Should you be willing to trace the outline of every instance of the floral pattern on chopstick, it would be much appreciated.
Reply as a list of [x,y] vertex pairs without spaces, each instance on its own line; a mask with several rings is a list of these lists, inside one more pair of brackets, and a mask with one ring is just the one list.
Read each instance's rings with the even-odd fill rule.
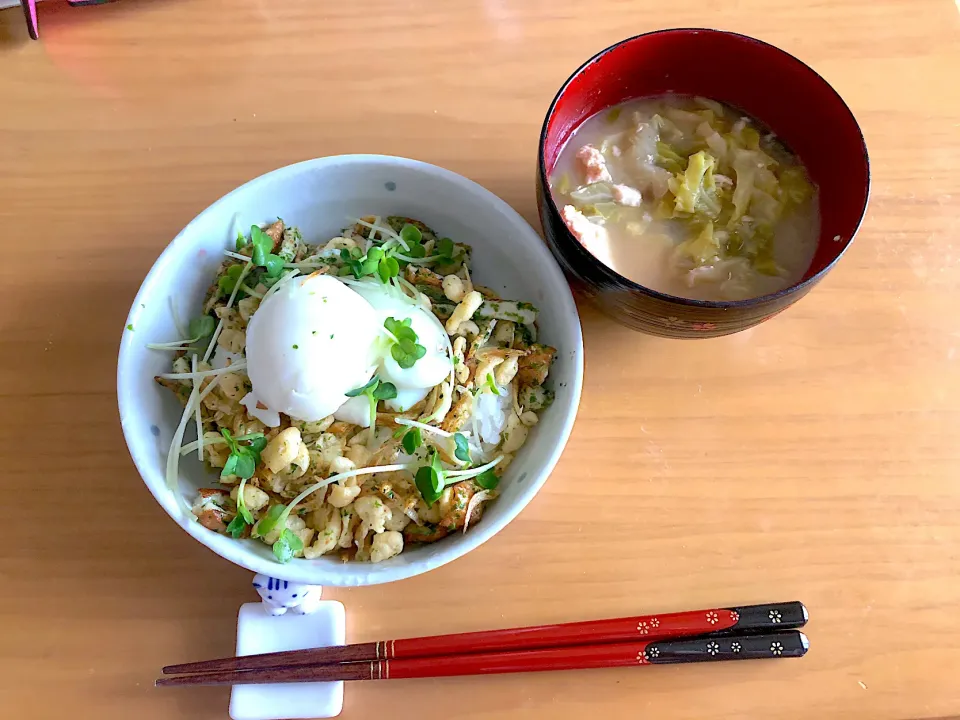
[[653,617],[647,620],[642,620],[637,623],[637,632],[642,635],[647,635],[653,630],[659,628],[660,624],[660,620],[656,617]]
[[[647,645],[643,653],[646,662],[652,664],[675,663],[689,663],[726,660],[793,657],[802,657],[805,653],[807,648],[805,636],[796,631],[782,631],[764,635],[744,635],[729,637],[714,636],[710,637],[672,639],[653,642]],[[645,664],[638,657],[638,662]]]

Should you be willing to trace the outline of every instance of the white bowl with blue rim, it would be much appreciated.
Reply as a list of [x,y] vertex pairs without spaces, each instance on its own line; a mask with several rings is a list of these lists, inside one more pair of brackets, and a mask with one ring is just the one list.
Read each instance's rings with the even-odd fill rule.
[[[191,536],[224,558],[250,570],[286,580],[315,585],[352,586],[376,584],[416,576],[454,560],[487,541],[519,514],[544,484],[556,464],[570,435],[580,398],[583,368],[583,345],[578,313],[566,280],[539,236],[509,205],[479,185],[448,170],[409,159],[372,155],[344,155],[310,160],[275,170],[251,181],[224,196],[191,221],[168,246],[148,273],[131,307],[120,347],[118,367],[118,399],[122,427],[129,451],[147,487],[167,513]],[[541,341],[559,350],[547,384],[557,395],[502,478],[499,498],[489,504],[481,520],[467,531],[428,545],[407,547],[401,555],[380,563],[343,563],[335,556],[279,564],[269,546],[257,540],[236,540],[206,529],[185,512],[165,481],[166,454],[183,410],[172,393],[156,384],[153,376],[169,370],[170,354],[149,350],[145,344],[178,338],[170,306],[172,297],[181,318],[195,316],[225,251],[235,242],[235,228],[265,223],[279,216],[301,230],[306,240],[319,243],[339,234],[349,218],[366,214],[401,215],[419,219],[442,234],[473,246],[473,278],[509,298],[531,302],[540,308],[538,323]],[[189,506],[201,487],[217,487],[217,476],[190,454],[180,460],[178,491]]]

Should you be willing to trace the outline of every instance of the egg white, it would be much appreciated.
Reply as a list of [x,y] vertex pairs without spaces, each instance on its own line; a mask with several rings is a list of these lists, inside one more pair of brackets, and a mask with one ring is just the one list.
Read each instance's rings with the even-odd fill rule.
[[252,317],[247,329],[246,348],[248,371],[257,403],[276,413],[284,413],[295,419],[309,421],[318,420],[332,414],[345,403],[347,392],[366,383],[377,367],[382,323],[379,315],[365,299],[335,278],[324,275],[312,275],[304,278],[294,278],[263,301]]

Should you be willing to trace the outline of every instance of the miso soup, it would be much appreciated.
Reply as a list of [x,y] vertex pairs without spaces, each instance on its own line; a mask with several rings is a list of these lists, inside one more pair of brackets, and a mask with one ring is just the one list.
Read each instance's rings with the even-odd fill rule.
[[592,255],[620,274],[648,288],[679,297],[715,301],[740,300],[776,292],[802,279],[816,251],[820,226],[818,192],[798,158],[759,123],[728,106],[703,98],[674,95],[631,101],[592,116],[575,131],[560,153],[549,185],[568,229]]

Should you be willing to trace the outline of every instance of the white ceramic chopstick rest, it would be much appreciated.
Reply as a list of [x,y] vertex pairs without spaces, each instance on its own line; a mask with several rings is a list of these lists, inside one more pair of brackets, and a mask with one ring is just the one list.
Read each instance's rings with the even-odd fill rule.
[[257,574],[254,578],[253,585],[260,595],[266,611],[271,615],[284,615],[288,610],[296,614],[309,614],[316,611],[322,595],[322,586],[301,584]]
[[[258,574],[253,583],[263,599],[261,603],[247,603],[241,607],[238,616],[236,652],[238,656],[345,644],[345,613],[343,605],[336,601],[320,600],[321,587],[294,583]],[[250,685],[237,685],[232,688],[229,715],[234,720],[267,720],[334,717],[342,711],[344,682],[333,682]]]

